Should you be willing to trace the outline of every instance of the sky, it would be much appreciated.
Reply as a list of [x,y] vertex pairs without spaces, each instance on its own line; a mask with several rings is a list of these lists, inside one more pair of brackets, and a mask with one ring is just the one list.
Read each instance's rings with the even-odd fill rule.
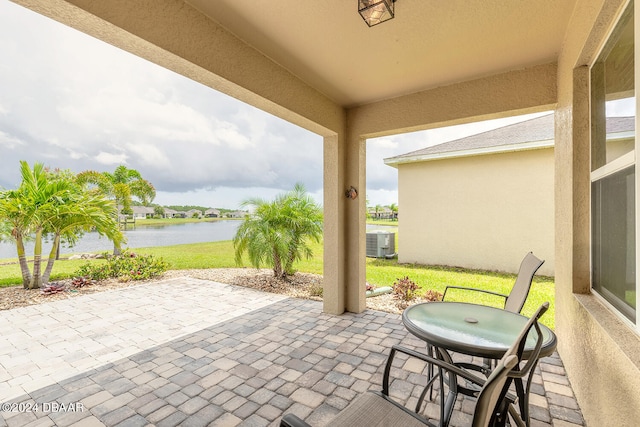
[[[50,167],[80,171],[91,170],[112,172],[119,164],[135,169],[155,186],[157,193],[154,203],[165,205],[191,205],[237,209],[242,201],[251,197],[271,198],[301,182],[318,202],[322,204],[322,138],[317,135],[184,77],[5,0],[0,0],[0,149],[0,189],[16,188],[19,183],[19,161],[40,162]],[[537,114],[374,139],[367,142],[367,199],[372,206],[397,203],[397,170],[384,164],[383,159],[538,116]]]

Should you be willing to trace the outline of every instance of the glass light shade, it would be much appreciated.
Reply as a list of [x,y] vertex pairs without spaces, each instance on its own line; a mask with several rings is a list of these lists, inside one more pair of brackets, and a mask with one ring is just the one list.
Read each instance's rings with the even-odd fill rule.
[[358,0],[358,9],[360,14],[369,27],[373,26],[386,21],[394,17],[394,4],[395,0]]

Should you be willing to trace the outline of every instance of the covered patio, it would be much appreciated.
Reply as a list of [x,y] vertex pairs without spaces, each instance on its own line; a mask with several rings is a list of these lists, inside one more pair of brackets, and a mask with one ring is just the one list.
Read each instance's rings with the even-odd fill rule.
[[[322,312],[321,302],[292,298],[199,279],[179,278],[0,312],[0,334],[7,338],[0,346],[0,364],[8,368],[0,377],[0,402],[14,404],[16,411],[1,411],[0,426],[18,427],[33,426],[277,426],[283,413],[294,413],[315,426],[321,427],[363,391],[380,389],[383,366],[391,346],[397,344],[424,351],[424,343],[406,332],[399,315],[370,310],[357,314],[328,315]],[[572,427],[585,425],[559,357],[555,355],[542,359],[535,376],[531,400],[532,426]],[[405,375],[391,385],[393,396],[414,405],[424,385],[424,364],[412,360],[403,362]],[[470,400],[458,401],[450,426],[468,426],[473,405]],[[439,413],[436,404],[431,402],[426,413],[436,419]],[[18,410],[35,407],[40,404],[38,411]]]
[[[15,2],[321,135],[324,139],[324,299],[321,316],[365,316],[365,295],[366,139],[526,113],[555,110],[554,173],[556,323],[558,350],[588,425],[634,425],[640,414],[640,344],[635,309],[640,293],[636,292],[640,249],[638,176],[635,172],[635,144],[622,160],[629,172],[629,190],[614,195],[634,197],[623,201],[628,225],[619,238],[628,240],[613,260],[628,266],[615,285],[625,288],[616,302],[623,311],[606,301],[592,283],[592,204],[592,181],[615,171],[614,165],[594,176],[593,169],[607,160],[597,142],[607,133],[598,125],[604,118],[606,99],[634,98],[639,67],[634,67],[636,30],[633,2],[626,0],[449,1],[397,0],[395,18],[369,29],[357,13],[357,0],[304,1],[203,0],[14,0]],[[605,67],[599,56],[610,39],[614,42],[624,33],[624,45],[615,52],[613,66],[608,68],[611,92],[604,91]],[[357,198],[344,197],[352,186],[360,192]],[[624,15],[625,31],[613,31]]]

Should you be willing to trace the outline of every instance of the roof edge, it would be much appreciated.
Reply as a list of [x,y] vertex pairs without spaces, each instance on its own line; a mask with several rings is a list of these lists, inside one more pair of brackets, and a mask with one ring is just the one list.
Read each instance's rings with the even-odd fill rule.
[[397,165],[409,163],[436,160],[483,155],[532,150],[548,148],[554,146],[554,138],[548,140],[544,140],[525,143],[520,143],[473,149],[460,150],[448,152],[414,156],[401,158],[392,158],[384,159],[384,163],[389,166],[396,167]]

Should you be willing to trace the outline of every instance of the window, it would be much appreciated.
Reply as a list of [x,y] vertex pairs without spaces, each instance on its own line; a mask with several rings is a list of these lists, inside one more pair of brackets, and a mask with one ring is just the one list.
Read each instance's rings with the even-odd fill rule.
[[612,306],[615,310],[635,324],[636,320],[636,210],[635,133],[636,109],[634,60],[635,56],[633,2],[631,2],[620,18],[591,69],[591,221],[592,289]]

